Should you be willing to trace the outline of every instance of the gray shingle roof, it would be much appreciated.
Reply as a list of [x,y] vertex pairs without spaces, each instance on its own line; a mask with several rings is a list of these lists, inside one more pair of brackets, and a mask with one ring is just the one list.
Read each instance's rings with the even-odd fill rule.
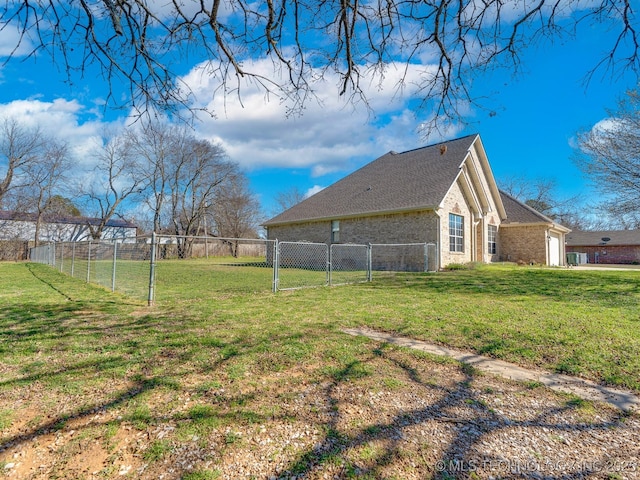
[[[70,224],[85,225],[98,225],[102,221],[98,218],[86,217],[69,217],[47,217],[43,219],[46,223]],[[11,211],[0,211],[0,220],[29,221],[36,221],[37,217],[36,214]],[[110,219],[106,224],[107,227],[136,228],[138,227],[129,221],[118,219]]]
[[619,246],[626,245],[640,245],[640,230],[617,230],[615,231],[574,231],[566,235],[566,240],[567,246],[592,246],[615,245]]
[[502,223],[554,223],[553,220],[525,204],[521,202],[505,192],[500,191],[501,199],[507,215],[507,219]]
[[265,226],[312,220],[345,218],[343,217],[425,208],[434,208],[440,204],[459,173],[462,164],[477,135],[471,135],[462,138],[400,153],[389,152],[335,183],[266,222]]

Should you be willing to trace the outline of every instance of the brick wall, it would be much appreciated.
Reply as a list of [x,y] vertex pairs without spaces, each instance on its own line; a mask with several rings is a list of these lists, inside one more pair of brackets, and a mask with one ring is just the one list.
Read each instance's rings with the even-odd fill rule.
[[[438,242],[437,227],[437,215],[432,211],[391,214],[339,220],[339,243],[355,243],[359,244],[378,243],[420,243],[425,242],[434,243]],[[331,221],[321,221],[289,225],[268,227],[268,238],[283,241],[305,241],[323,243],[331,243]]]
[[330,243],[331,237],[331,221],[322,221],[320,222],[310,222],[297,224],[278,226],[272,226],[268,228],[268,239],[273,240],[277,239],[281,241],[305,241],[319,243]]
[[640,246],[567,246],[567,252],[587,253],[589,263],[610,264],[629,264],[640,263]]
[[546,235],[547,227],[543,225],[517,226],[506,226],[503,224],[499,229],[498,234],[500,245],[500,256],[501,260],[505,261],[546,264],[547,258],[547,240]]

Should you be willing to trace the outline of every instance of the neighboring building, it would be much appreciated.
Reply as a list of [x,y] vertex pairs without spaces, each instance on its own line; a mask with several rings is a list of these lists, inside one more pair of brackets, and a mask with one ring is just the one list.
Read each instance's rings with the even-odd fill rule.
[[588,263],[603,264],[640,264],[640,230],[619,230],[617,231],[574,231],[567,235],[566,242],[566,248],[567,252],[583,253],[587,255],[587,259]]
[[569,230],[498,190],[479,134],[458,139],[401,153],[390,152],[266,222],[269,239],[326,243],[403,243],[424,242],[438,244],[438,269],[453,263],[507,261],[559,265],[565,264],[564,237]]
[[[91,239],[89,225],[98,225],[101,219],[84,217],[66,217],[54,219],[50,218],[41,221],[38,242],[86,241]],[[9,241],[25,241],[29,242],[35,240],[36,220],[35,215],[15,212],[0,211],[0,240]],[[123,220],[114,219],[108,221],[102,235],[102,239],[112,240],[116,239],[121,240],[135,238],[137,234],[137,226],[131,223]]]

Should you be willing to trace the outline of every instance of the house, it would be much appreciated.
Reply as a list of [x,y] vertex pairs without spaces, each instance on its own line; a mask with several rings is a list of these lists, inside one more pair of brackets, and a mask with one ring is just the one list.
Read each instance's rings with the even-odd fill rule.
[[479,134],[400,153],[390,152],[264,223],[269,239],[326,243],[408,243],[417,242],[436,243],[438,250],[438,269],[454,263],[507,261],[557,265],[565,264],[564,237],[570,230],[555,222],[498,189]]
[[603,264],[640,264],[640,230],[619,230],[615,231],[574,231],[567,235],[566,242],[566,249],[568,253],[571,252],[586,254],[588,263]]
[[[38,241],[45,242],[84,241],[91,239],[89,225],[94,226],[100,224],[100,219],[87,217],[59,217],[49,218],[41,221]],[[36,218],[34,214],[5,211],[0,211],[0,241],[35,241]],[[137,234],[137,226],[125,220],[113,219],[108,221],[102,235],[102,239],[113,240],[122,240],[135,238]]]

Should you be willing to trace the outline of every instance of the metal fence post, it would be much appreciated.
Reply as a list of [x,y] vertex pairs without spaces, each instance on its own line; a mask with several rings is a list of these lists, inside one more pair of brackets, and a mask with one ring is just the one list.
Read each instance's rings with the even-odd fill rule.
[[370,242],[367,246],[367,281],[370,282],[372,281],[372,245]]
[[424,245],[424,272],[428,272],[428,245],[426,242]]
[[113,255],[112,276],[112,292],[115,292],[116,286],[116,269],[117,261],[116,263],[117,257],[117,241],[114,240],[113,247]]
[[86,282],[89,283],[90,281],[90,275],[91,255],[91,251],[92,241],[90,240],[88,244],[87,257],[87,271]]
[[273,252],[273,286],[272,288],[274,293],[278,292],[279,280],[279,244],[278,239],[275,239],[274,247]]
[[327,269],[327,285],[331,286],[332,284],[332,263],[333,245],[328,245],[327,256],[326,271]]
[[155,296],[155,274],[156,252],[156,244],[157,240],[156,233],[153,231],[151,239],[151,251],[150,260],[149,281],[148,302],[148,306],[152,306],[154,302]]
[[74,277],[75,258],[75,251],[76,241],[72,242],[72,250],[71,269],[71,277]]

